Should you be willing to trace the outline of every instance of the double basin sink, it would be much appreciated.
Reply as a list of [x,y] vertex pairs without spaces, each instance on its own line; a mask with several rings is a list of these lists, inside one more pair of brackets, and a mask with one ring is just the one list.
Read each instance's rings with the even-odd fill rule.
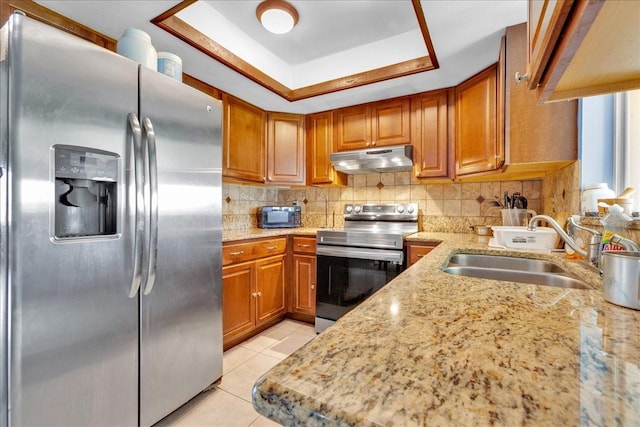
[[451,256],[442,268],[444,272],[455,275],[522,283],[551,286],[563,288],[584,289],[591,289],[591,287],[574,275],[556,264],[547,260],[495,255],[460,253]]

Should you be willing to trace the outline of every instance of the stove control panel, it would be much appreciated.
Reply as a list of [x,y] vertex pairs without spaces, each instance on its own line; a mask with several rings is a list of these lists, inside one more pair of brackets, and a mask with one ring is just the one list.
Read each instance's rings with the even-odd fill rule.
[[344,215],[345,219],[367,220],[397,220],[406,221],[417,220],[418,212],[418,207],[417,203],[410,203],[406,204],[347,204],[344,208]]

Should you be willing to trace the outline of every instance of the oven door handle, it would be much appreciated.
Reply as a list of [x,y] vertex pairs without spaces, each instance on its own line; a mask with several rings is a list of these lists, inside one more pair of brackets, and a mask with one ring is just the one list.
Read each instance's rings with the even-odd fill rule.
[[386,261],[395,262],[399,264],[403,264],[403,251],[378,249],[373,249],[354,247],[332,246],[326,246],[318,245],[316,248],[316,256],[328,256],[358,259],[378,261]]

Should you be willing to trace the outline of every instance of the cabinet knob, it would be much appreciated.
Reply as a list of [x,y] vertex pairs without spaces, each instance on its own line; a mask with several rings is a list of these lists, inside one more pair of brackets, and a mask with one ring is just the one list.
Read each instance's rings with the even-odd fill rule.
[[271,246],[264,248],[269,251],[271,251],[277,249],[277,246]]
[[367,142],[366,145],[368,147],[372,144],[369,142]]
[[371,145],[374,146],[376,146],[376,142],[374,141],[372,141]]
[[259,297],[263,296],[262,295],[262,292],[258,292],[257,295]]
[[304,248],[308,248],[311,246],[308,244],[300,244],[299,242],[298,247]]
[[252,293],[252,296],[255,298],[258,296],[257,293],[253,292],[255,293]]
[[243,255],[244,253],[244,251],[239,251],[235,252],[230,252],[229,255],[232,256],[236,256]]
[[523,81],[527,81],[529,77],[528,73],[522,74],[520,72],[516,72],[514,78],[516,86],[517,85],[518,85]]
[[315,289],[315,285],[313,284],[311,284],[311,290],[314,290]]

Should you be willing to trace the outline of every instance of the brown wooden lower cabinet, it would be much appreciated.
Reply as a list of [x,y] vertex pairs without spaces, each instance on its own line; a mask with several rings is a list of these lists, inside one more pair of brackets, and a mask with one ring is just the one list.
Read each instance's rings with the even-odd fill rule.
[[289,309],[289,315],[296,319],[310,322],[314,321],[316,309],[316,239],[311,237],[302,237],[294,236],[292,240],[292,251],[293,249],[292,264],[291,285],[290,289],[291,295]]
[[[273,244],[274,240],[262,240],[255,243],[248,242],[237,244],[225,245],[222,252],[233,253],[238,253],[242,252],[242,256],[249,257],[253,254],[257,259],[236,263],[228,263],[222,269],[223,297],[223,346],[225,350],[284,318],[287,311],[285,283],[285,245]],[[259,258],[260,248],[266,245],[268,250],[275,246],[283,253]]]
[[407,267],[411,266],[434,249],[438,245],[435,243],[411,243],[407,245]]
[[285,314],[287,310],[285,296],[285,255],[279,255],[272,257],[260,260],[256,262],[256,292],[255,299],[257,308],[256,313],[256,326],[259,326],[280,315]]
[[238,337],[243,336],[255,328],[255,319],[256,307],[254,294],[256,277],[255,276],[256,266],[255,262],[248,262],[240,264],[234,265],[223,268],[223,341],[226,343]]
[[316,255],[305,255],[295,254],[293,257],[294,283],[293,296],[293,312],[315,316],[316,298]]

